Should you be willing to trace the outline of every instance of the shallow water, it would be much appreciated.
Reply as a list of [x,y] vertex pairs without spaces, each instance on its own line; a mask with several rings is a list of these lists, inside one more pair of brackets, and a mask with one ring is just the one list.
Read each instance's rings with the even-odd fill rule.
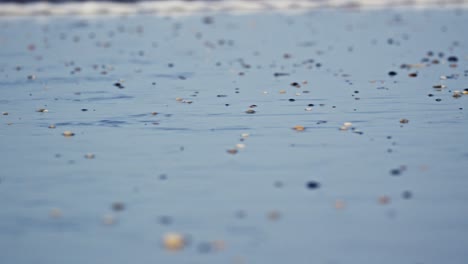
[[[286,263],[465,263],[467,258],[468,202],[467,94],[455,99],[452,93],[468,88],[466,10],[382,11],[337,11],[327,10],[294,15],[267,13],[244,15],[217,14],[209,17],[195,15],[176,18],[145,15],[96,18],[38,17],[0,20],[0,111],[9,113],[0,117],[0,263]],[[187,234],[187,245],[182,251],[168,252],[162,245],[162,238],[167,231]],[[401,69],[401,64],[418,64],[425,58],[421,68]],[[226,152],[239,143],[246,144],[235,155]],[[115,212],[111,205],[122,201],[125,210]],[[319,189],[306,188],[310,181],[319,182]],[[353,123],[345,132],[339,129],[345,121]],[[223,241],[224,247],[209,246],[212,241]],[[458,63],[447,62],[448,56],[457,56]],[[254,114],[245,114],[251,105],[256,105]],[[65,130],[73,131],[74,137],[63,137]],[[305,126],[305,131],[292,130],[295,125]],[[95,159],[85,159],[87,153],[95,154]],[[438,84],[447,85],[445,89],[433,89]],[[103,219],[112,219],[115,223],[105,224]],[[413,79],[407,75],[415,72],[419,75]],[[297,81],[301,88],[290,86]],[[241,143],[243,133],[249,134]]]

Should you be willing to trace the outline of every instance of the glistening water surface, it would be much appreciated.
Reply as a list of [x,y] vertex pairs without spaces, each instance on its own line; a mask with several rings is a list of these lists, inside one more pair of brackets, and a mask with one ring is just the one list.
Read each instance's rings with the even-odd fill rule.
[[0,25],[0,263],[287,263],[466,263],[468,240],[468,123],[467,10],[428,10],[365,11],[319,10],[304,14],[265,13],[234,15],[226,13],[170,17],[148,15],[96,17],[58,17],[2,18]]

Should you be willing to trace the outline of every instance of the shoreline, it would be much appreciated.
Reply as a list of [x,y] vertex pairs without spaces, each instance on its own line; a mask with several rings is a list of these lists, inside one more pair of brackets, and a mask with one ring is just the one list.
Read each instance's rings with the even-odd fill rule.
[[239,14],[263,12],[302,13],[314,10],[332,9],[353,10],[370,10],[393,9],[405,8],[406,9],[464,9],[468,8],[468,2],[457,0],[434,1],[426,0],[415,0],[411,1],[405,0],[396,1],[384,0],[373,1],[369,0],[352,1],[348,0],[326,0],[322,1],[292,0],[270,1],[266,0],[252,1],[245,0],[207,1],[201,1],[189,2],[178,0],[171,1],[146,1],[130,3],[114,2],[100,2],[92,1],[88,2],[56,3],[37,2],[31,3],[0,3],[0,17],[46,16],[121,15],[144,14],[151,14],[163,16],[169,16],[192,15],[204,13],[218,13],[225,12]]

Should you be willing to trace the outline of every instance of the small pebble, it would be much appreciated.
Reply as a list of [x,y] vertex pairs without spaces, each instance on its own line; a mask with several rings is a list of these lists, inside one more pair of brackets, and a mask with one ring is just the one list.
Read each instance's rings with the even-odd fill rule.
[[340,210],[345,208],[346,207],[346,203],[342,200],[337,200],[334,205],[335,209]]
[[300,125],[297,125],[293,127],[293,130],[300,131],[304,131],[305,129],[305,127]]
[[400,123],[405,124],[409,123],[409,120],[404,118],[402,119],[400,119]]
[[248,110],[244,112],[248,114],[252,114],[256,113],[256,111],[252,109],[248,109]]
[[393,77],[397,75],[398,74],[394,71],[391,71],[387,74],[392,77]]
[[272,221],[276,221],[279,220],[280,216],[281,218],[281,213],[277,211],[271,211],[267,213],[267,218]]
[[186,240],[184,236],[178,233],[172,233],[172,232],[164,235],[163,240],[163,244],[164,246],[167,250],[176,251],[182,250],[185,247],[186,243],[185,239]]
[[44,108],[39,108],[41,109],[36,110],[36,112],[40,112],[44,113],[48,112],[48,110]]
[[236,148],[239,149],[243,149],[247,146],[246,145],[242,143],[238,143],[237,145],[236,143]]
[[62,217],[62,211],[58,208],[52,208],[49,213],[49,216],[52,218],[58,218]]
[[384,205],[389,204],[390,202],[390,197],[386,196],[380,196],[378,200],[379,204]]
[[87,159],[94,159],[95,158],[95,154],[89,153],[88,153],[83,156]]
[[208,253],[212,251],[213,250],[212,245],[211,243],[207,242],[202,242],[200,243],[199,243],[197,247],[199,252],[202,253]]
[[236,149],[228,149],[227,152],[228,153],[233,155],[238,153],[238,150]]
[[120,202],[114,202],[111,207],[112,207],[112,210],[117,211],[122,211],[126,208],[125,207],[124,203]]
[[53,124],[52,124],[47,127],[50,129],[54,129],[57,127]]
[[291,83],[291,86],[298,88],[300,88],[301,87],[299,83],[295,82]]
[[441,84],[436,84],[438,85],[434,85],[433,88],[437,89],[441,89],[446,88],[446,86]]
[[405,190],[402,194],[402,197],[405,199],[411,199],[413,195],[411,191],[406,190],[406,192]]
[[312,189],[316,189],[320,187],[320,183],[314,181],[310,181],[306,184],[307,188]]
[[112,225],[116,223],[116,219],[113,215],[109,214],[105,214],[102,218],[102,223],[105,225]]
[[161,216],[158,218],[158,222],[163,225],[170,225],[173,221],[172,217],[168,216]]
[[458,62],[458,58],[455,56],[451,56],[447,58],[447,61],[452,62]]
[[452,97],[456,98],[460,98],[462,96],[462,92],[458,91],[454,91]]
[[65,131],[61,134],[66,137],[71,137],[75,135],[76,134],[71,131]]
[[7,112],[2,112],[2,115],[6,115],[5,116],[10,114]]

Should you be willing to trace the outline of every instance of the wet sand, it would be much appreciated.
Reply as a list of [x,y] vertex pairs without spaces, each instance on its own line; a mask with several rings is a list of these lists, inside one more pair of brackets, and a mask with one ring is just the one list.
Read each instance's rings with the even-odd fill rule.
[[195,14],[180,17],[145,15],[90,17],[9,17],[0,19],[0,253],[0,263],[286,263],[465,263],[467,258],[468,203],[468,122],[467,11],[463,9],[385,10],[368,11],[350,10],[316,10],[301,14],[266,12],[238,15],[229,13]]

